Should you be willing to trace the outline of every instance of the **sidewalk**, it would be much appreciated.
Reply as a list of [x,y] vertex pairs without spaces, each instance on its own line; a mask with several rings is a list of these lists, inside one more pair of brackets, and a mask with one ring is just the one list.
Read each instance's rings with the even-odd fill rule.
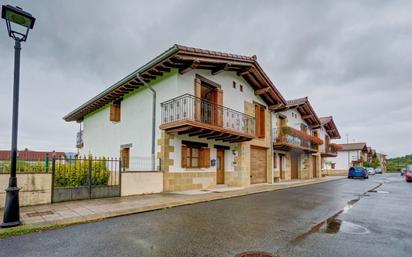
[[[282,182],[271,185],[265,184],[254,185],[246,188],[218,188],[216,189],[180,192],[167,193],[111,198],[75,201],[43,205],[31,206],[21,208],[21,218],[24,226],[38,227],[54,225],[64,225],[78,223],[95,221],[107,218],[173,207],[215,200],[277,190],[324,182],[341,179],[343,176],[334,176],[316,179]],[[1,210],[0,215],[4,215]]]

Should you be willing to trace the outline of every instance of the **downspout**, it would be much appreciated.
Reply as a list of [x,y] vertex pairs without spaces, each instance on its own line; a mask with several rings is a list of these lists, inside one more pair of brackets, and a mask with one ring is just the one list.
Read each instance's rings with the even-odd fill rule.
[[153,94],[152,116],[152,129],[151,148],[151,159],[152,171],[155,171],[155,152],[156,126],[156,91],[152,88],[150,84],[145,82],[141,77],[139,73],[137,73],[136,77],[146,86],[149,88],[149,89]]
[[272,111],[269,110],[270,120],[270,139],[271,157],[271,162],[270,160],[271,166],[271,167],[272,176],[271,181],[272,179],[271,184],[274,184],[274,169],[273,165],[274,163],[273,158],[275,158],[274,154],[273,143],[274,140],[273,135],[273,122],[272,117],[273,119]]

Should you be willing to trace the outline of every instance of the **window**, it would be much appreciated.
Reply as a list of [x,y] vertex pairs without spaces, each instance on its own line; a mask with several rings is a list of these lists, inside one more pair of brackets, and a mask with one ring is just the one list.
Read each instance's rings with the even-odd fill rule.
[[121,116],[121,102],[119,101],[115,101],[117,102],[113,102],[110,107],[110,121],[115,122],[120,122]]
[[240,85],[240,91],[243,92],[243,85]]
[[122,148],[120,153],[121,159],[121,163],[123,168],[127,169],[129,168],[130,158],[130,148]]
[[257,104],[255,106],[255,131],[256,135],[258,138],[262,138],[265,137],[265,107]]
[[233,86],[234,90],[236,87],[236,83],[237,82],[233,81]]
[[205,168],[210,167],[210,148],[197,147],[195,146],[182,145],[182,153],[181,164],[182,168]]

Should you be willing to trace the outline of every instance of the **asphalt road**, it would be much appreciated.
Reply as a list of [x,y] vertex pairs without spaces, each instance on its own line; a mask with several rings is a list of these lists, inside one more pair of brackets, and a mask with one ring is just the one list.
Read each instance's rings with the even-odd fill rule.
[[[269,252],[282,256],[323,256],[327,257],[342,256],[392,256],[397,257],[412,256],[412,227],[411,223],[412,211],[412,183],[407,183],[397,174],[391,175],[377,175],[367,180],[350,180],[346,179],[301,187],[191,205],[121,217],[94,223],[73,226],[62,229],[0,240],[0,256],[85,256],[174,256],[178,257],[197,256],[232,257],[239,253],[252,250]],[[377,193],[367,191],[380,185]],[[327,224],[326,219],[339,214]]]

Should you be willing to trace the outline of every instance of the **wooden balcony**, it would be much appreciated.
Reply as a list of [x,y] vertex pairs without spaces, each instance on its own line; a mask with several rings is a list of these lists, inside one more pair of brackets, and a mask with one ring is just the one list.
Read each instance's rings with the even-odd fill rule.
[[213,139],[231,143],[249,141],[255,137],[255,118],[245,114],[217,104],[207,100],[199,98],[189,94],[186,94],[161,103],[161,123],[160,128],[168,132],[176,132],[179,134],[187,134],[190,136],[197,136],[201,138]]
[[333,148],[331,145],[325,145],[325,149],[322,153],[321,151],[321,156],[324,157],[337,157],[337,151],[334,146]]
[[316,153],[318,150],[318,145],[315,144],[308,140],[306,140],[296,136],[290,135],[284,133],[283,134],[281,130],[275,128],[272,135],[274,140],[273,145],[274,149],[277,150],[289,151],[294,150],[299,150],[308,153]]

